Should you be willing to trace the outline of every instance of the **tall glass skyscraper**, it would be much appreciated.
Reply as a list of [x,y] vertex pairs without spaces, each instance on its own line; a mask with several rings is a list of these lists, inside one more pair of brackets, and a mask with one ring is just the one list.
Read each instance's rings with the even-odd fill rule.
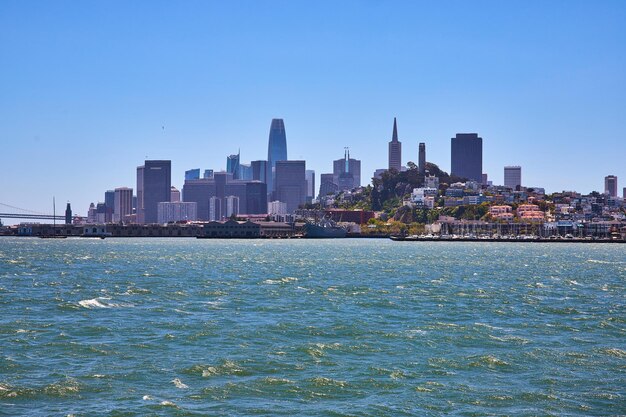
[[156,223],[158,220],[158,202],[170,202],[171,193],[171,161],[167,160],[146,160],[143,169],[143,182],[142,186],[143,192],[144,223]]
[[451,174],[457,176],[480,182],[482,182],[482,138],[475,133],[458,133],[455,138],[451,138]]
[[227,157],[227,167],[226,171],[232,174],[234,179],[239,179],[240,161],[240,154],[238,151],[238,154],[234,154]]
[[275,169],[277,161],[287,161],[287,151],[285,127],[283,119],[272,119],[269,135],[268,152],[268,193],[275,191]]

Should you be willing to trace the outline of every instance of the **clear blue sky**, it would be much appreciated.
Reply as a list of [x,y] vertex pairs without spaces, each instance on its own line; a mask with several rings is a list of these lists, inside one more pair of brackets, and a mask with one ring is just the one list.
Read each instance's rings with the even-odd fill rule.
[[370,178],[374,169],[386,167],[393,116],[398,117],[399,138],[403,143],[403,162],[416,161],[418,142],[427,142],[427,159],[450,170],[450,139],[456,132],[477,132],[484,138],[484,170],[496,184],[503,181],[503,165],[523,165],[523,185],[544,186],[548,190],[603,191],[604,175],[618,175],[620,188],[626,185],[626,1],[611,1],[406,2],[394,1],[254,1],[234,2],[184,1],[0,1],[0,203],[49,212],[53,194],[58,202],[71,201],[75,212],[85,215],[90,202],[102,201],[105,190],[121,186],[135,187],[135,168],[145,159],[172,159],[174,185],[181,188],[186,168],[225,168],[227,155],[240,148],[243,162],[266,158],[268,133],[272,117],[285,118],[289,159],[303,159],[318,174],[332,171],[332,160],[342,156],[344,146],[350,146],[352,156],[362,160],[362,178]]

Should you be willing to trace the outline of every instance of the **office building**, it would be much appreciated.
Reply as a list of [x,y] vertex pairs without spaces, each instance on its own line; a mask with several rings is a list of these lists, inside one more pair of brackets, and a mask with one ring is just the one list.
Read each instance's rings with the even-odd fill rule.
[[239,169],[239,175],[238,179],[246,181],[250,181],[253,180],[252,168],[250,164],[241,164],[240,162]]
[[135,206],[136,210],[136,222],[140,224],[145,223],[144,200],[144,194],[143,190],[144,182],[144,166],[137,167],[136,182],[137,201]]
[[504,186],[511,189],[515,190],[516,188],[521,186],[521,166],[504,166]]
[[200,177],[200,170],[199,168],[197,169],[193,169],[185,171],[185,180],[190,180],[199,179]]
[[143,174],[143,201],[144,223],[156,223],[158,220],[158,202],[170,202],[171,180],[171,161],[167,160],[146,160],[144,165]]
[[239,151],[237,155],[234,154],[227,157],[227,166],[226,170],[227,172],[232,174],[234,179],[239,179],[240,161],[240,155]]
[[171,185],[170,194],[170,202],[180,202],[181,200],[181,194],[179,190],[176,187],[172,186]]
[[225,217],[229,218],[230,217],[234,215],[235,216],[239,215],[240,214],[239,210],[240,206],[239,205],[240,200],[238,196],[237,196],[230,195],[225,197]]
[[114,189],[114,202],[113,221],[117,223],[126,221],[126,217],[132,215],[132,205],[133,189],[126,187],[120,187]]
[[263,160],[257,160],[251,162],[252,174],[252,180],[260,181],[267,184],[268,173],[267,166],[267,161]]
[[609,175],[605,177],[605,189],[604,193],[607,194],[612,197],[617,197],[618,184],[617,181],[617,176],[613,175]]
[[345,147],[344,158],[333,161],[333,181],[338,187],[339,191],[350,190],[360,186],[361,178],[361,161],[356,159],[350,158],[349,149]]
[[306,169],[305,174],[307,185],[307,191],[306,193],[307,203],[311,203],[312,201],[315,197],[315,171],[313,170],[307,170]]
[[176,202],[162,202],[158,203],[158,223],[162,224],[181,221],[197,221],[197,203],[193,202],[182,202],[178,201]]
[[268,203],[268,214],[273,215],[284,215],[288,214],[287,211],[287,204],[279,201],[273,201]]
[[396,118],[394,117],[393,131],[392,135],[392,139],[389,143],[388,157],[389,163],[389,170],[394,169],[399,172],[400,172],[402,168],[401,153],[401,143],[398,139]]
[[72,212],[70,202],[67,202],[65,213],[65,224],[72,224]]
[[275,194],[276,200],[286,203],[288,213],[292,213],[301,205],[306,204],[306,179],[305,172],[306,170],[305,161],[301,160],[293,161],[276,161],[275,172]]
[[[208,205],[208,220],[213,221],[217,221],[221,220],[222,216],[222,199],[214,196],[209,198]],[[206,220],[205,218],[200,220]]]
[[421,142],[423,143],[419,143],[418,150],[418,164],[419,172],[421,175],[425,175],[426,169],[426,148],[425,143]]
[[267,180],[268,188],[268,193],[273,193],[276,189],[275,184],[276,162],[279,161],[287,161],[287,155],[286,134],[283,119],[272,119],[269,135],[267,167],[268,171],[268,176]]
[[105,214],[105,223],[111,223],[113,220],[113,215],[115,204],[115,191],[113,190],[107,190],[105,193],[105,197],[104,201],[106,209]]
[[334,174],[329,173],[325,174],[320,174],[320,185],[318,197],[320,199],[329,195],[333,195],[338,192],[338,185],[334,181]]
[[474,133],[460,133],[451,139],[451,174],[455,176],[481,182],[482,178],[482,138]]
[[623,199],[626,200],[626,187],[624,187],[623,190]]
[[213,178],[214,172],[214,170],[212,169],[206,169],[203,174],[203,178],[208,179]]

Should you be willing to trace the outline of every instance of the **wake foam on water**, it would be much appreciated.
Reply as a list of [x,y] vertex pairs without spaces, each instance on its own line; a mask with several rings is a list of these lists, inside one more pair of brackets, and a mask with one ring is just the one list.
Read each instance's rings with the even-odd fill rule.
[[188,385],[184,384],[179,378],[176,378],[171,381],[175,386],[177,388],[181,389],[185,389],[189,388]]
[[274,285],[279,284],[284,284],[298,281],[298,278],[294,277],[283,277],[283,278],[272,280],[273,279],[268,279],[263,281],[264,284]]
[[134,307],[134,304],[120,303],[114,303],[110,302],[111,298],[105,297],[99,297],[91,299],[87,299],[79,301],[78,304],[82,307],[90,309],[99,308],[111,308],[130,307]]

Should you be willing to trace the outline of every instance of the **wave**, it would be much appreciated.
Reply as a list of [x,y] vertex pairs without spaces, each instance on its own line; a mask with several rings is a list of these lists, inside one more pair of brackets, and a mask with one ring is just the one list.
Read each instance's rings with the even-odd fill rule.
[[274,285],[277,284],[286,284],[286,283],[298,281],[298,278],[294,277],[283,277],[285,278],[275,279],[268,279],[263,281],[264,284]]
[[97,298],[81,300],[77,303],[82,307],[90,309],[97,308],[111,308],[130,307],[134,307],[134,304],[122,303],[112,303],[108,301],[112,299],[108,297],[97,297]]

